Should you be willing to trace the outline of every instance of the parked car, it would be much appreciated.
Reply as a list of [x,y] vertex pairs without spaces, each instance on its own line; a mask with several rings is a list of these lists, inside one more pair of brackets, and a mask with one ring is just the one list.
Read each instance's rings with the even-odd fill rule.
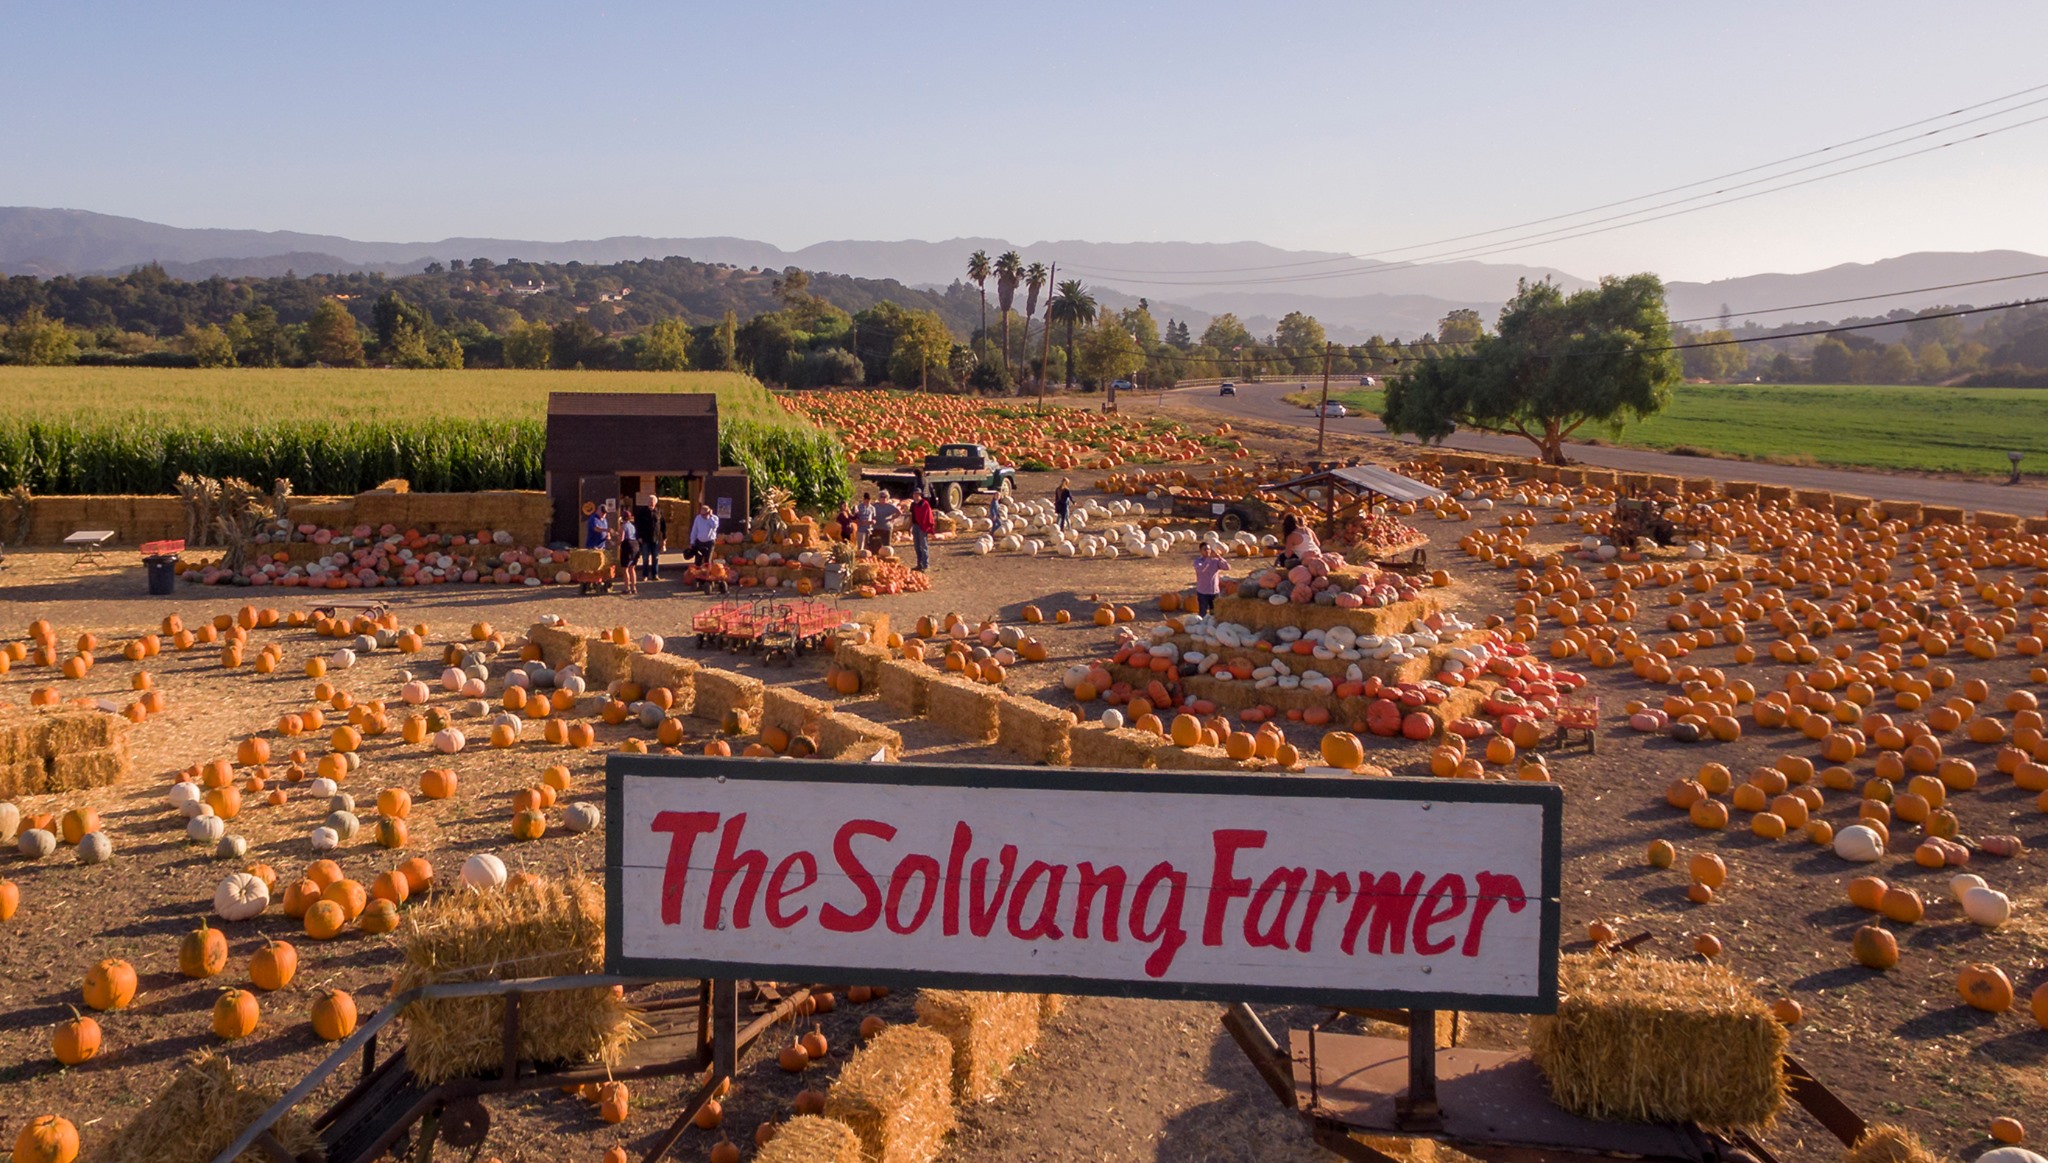
[[1358,378],[1359,386],[1372,387],[1377,385],[1377,381],[1375,377],[1371,375],[1363,375]]
[[1220,385],[1219,396],[1235,396],[1237,391],[1233,382],[1225,382]]
[[1324,417],[1333,418],[1345,418],[1348,414],[1347,409],[1340,403],[1333,401],[1321,404],[1320,412]]

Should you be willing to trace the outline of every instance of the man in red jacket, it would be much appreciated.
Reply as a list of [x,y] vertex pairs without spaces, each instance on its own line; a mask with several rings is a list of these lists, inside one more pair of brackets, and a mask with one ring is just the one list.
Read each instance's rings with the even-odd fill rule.
[[929,562],[929,538],[935,530],[935,522],[933,506],[925,492],[920,490],[913,501],[909,512],[916,557],[916,571],[928,572]]

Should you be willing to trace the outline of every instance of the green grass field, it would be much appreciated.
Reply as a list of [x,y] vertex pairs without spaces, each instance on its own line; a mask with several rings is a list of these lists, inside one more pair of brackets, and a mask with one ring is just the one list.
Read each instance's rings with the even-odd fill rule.
[[[1611,443],[1644,448],[1692,450],[1718,455],[1782,462],[2003,475],[2009,472],[2008,450],[2024,453],[2023,469],[2048,472],[2048,389],[1965,389],[1925,386],[1809,385],[1688,385],[1678,388],[1670,406],[1647,421],[1628,425],[1617,438],[1606,430],[1582,429],[1581,434]],[[1377,415],[1385,404],[1382,391],[1360,390],[1331,394],[1348,407]],[[1312,406],[1315,393],[1294,393],[1288,401]]]
[[761,384],[744,374],[708,372],[662,373],[482,370],[225,369],[211,370],[0,367],[0,490],[24,483],[36,494],[172,492],[180,472],[263,482],[283,475],[303,494],[348,494],[399,476],[430,492],[540,487],[546,398],[551,391],[714,392],[720,397],[720,445],[726,463],[747,467],[759,487],[782,484],[810,504],[836,500],[845,488],[844,460],[837,438],[784,409]]

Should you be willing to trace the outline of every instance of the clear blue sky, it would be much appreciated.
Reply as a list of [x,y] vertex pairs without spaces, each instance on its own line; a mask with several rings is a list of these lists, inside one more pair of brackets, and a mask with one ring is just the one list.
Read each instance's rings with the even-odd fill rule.
[[[1723,173],[2048,81],[2048,5],[2035,0],[1944,5],[1867,0],[1855,3],[1090,3],[42,4],[0,2],[0,204],[77,207],[180,225],[294,229],[396,241],[466,235],[558,239],[624,234],[749,236],[792,247],[835,237],[1242,241],[1366,252],[1513,223]],[[1501,256],[1586,273],[1649,268],[1676,279],[1807,268],[1925,249],[2016,248],[2048,253],[2048,121],[1970,145],[1727,208]]]

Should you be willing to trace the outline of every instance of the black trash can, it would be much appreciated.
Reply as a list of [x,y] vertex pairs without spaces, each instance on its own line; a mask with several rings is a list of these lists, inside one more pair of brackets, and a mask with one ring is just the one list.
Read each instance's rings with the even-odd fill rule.
[[152,596],[167,596],[175,593],[176,579],[175,567],[178,559],[176,555],[150,555],[143,558],[147,579],[148,593]]

